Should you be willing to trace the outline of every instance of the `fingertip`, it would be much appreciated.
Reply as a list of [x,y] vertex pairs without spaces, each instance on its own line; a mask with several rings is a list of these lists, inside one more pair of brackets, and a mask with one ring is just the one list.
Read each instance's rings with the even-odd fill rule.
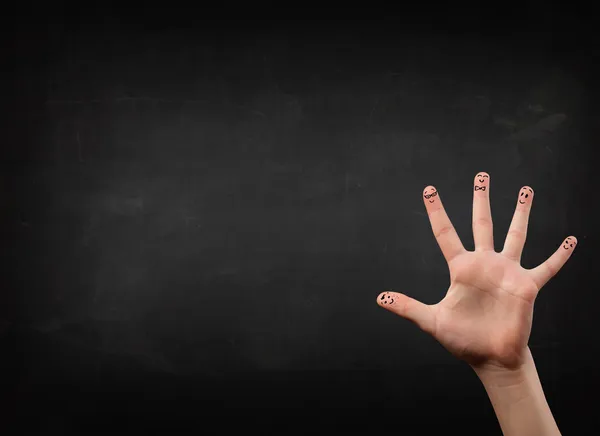
[[558,249],[559,251],[563,251],[569,255],[576,247],[578,242],[576,237],[571,235],[565,238]]
[[423,191],[422,196],[425,203],[428,208],[432,208],[430,207],[434,205],[432,204],[438,203],[439,195],[437,188],[436,187],[432,185],[428,185]]
[[378,295],[377,300],[378,305],[385,307],[390,305],[394,303],[395,299],[394,298],[394,293],[388,291],[384,291]]
[[518,195],[518,199],[519,205],[524,206],[527,210],[530,207],[534,196],[534,189],[529,186],[525,185],[519,189]]

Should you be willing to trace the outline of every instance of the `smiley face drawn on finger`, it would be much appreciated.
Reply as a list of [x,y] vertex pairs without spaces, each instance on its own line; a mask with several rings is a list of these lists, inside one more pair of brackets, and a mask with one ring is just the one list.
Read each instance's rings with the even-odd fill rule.
[[530,204],[533,198],[534,192],[529,186],[523,186],[519,192],[518,201],[520,205]]
[[474,183],[474,191],[477,192],[486,192],[489,186],[489,174],[485,172],[480,172],[475,176]]
[[567,237],[563,243],[562,245],[563,249],[568,250],[572,250],[577,244],[577,239],[574,237]]
[[383,305],[389,305],[393,304],[395,300],[390,294],[386,292],[386,293],[383,294],[380,299],[380,304]]
[[431,185],[424,189],[423,196],[429,203],[434,203],[438,194],[437,189]]

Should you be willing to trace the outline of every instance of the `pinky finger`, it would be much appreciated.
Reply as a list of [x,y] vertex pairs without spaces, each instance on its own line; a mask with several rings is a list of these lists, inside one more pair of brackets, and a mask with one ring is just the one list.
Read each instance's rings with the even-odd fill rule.
[[539,289],[540,289],[563,267],[572,254],[577,244],[577,239],[573,236],[568,236],[561,244],[557,251],[544,262],[538,266],[528,271]]

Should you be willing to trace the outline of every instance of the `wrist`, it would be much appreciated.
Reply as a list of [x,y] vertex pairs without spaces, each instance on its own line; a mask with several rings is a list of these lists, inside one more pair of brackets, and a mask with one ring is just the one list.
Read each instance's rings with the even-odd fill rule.
[[509,436],[518,435],[560,435],[559,431],[546,401],[533,358],[528,347],[524,351],[522,363],[517,368],[502,368],[498,366],[488,365],[473,367],[487,392],[504,434]]
[[536,373],[535,365],[529,347],[526,347],[522,360],[518,366],[513,368],[509,368],[491,365],[471,366],[483,384],[487,389],[502,390],[511,389],[513,390],[517,388],[526,386],[527,384]]

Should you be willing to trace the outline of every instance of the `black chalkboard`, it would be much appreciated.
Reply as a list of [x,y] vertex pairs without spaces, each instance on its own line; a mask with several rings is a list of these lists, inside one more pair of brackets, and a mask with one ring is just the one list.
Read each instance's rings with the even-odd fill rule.
[[[477,170],[494,176],[492,199],[495,239],[502,242],[513,212],[515,194],[522,185],[535,186],[536,198],[522,264],[532,267],[547,258],[566,234],[578,235],[579,251],[537,299],[531,345],[549,401],[565,435],[592,409],[584,400],[599,384],[590,357],[599,350],[594,339],[597,295],[592,278],[597,221],[590,205],[598,113],[591,100],[591,53],[586,42],[563,39],[545,28],[534,32],[525,18],[515,21],[514,33],[489,30],[480,17],[474,30],[465,19],[437,30],[386,21],[359,24],[322,22],[202,21],[171,27],[157,18],[105,18],[98,11],[81,23],[52,16],[44,27],[21,20],[15,28],[11,93],[14,101],[3,145],[3,218],[6,274],[1,317],[3,373],[16,420],[46,432],[96,428],[127,418],[138,426],[172,416],[206,419],[221,411],[270,417],[303,409],[335,417],[341,407],[376,410],[372,423],[422,426],[424,421],[466,434],[500,434],[485,392],[470,370],[412,324],[376,307],[375,296],[385,289],[395,289],[429,304],[441,300],[449,282],[447,267],[433,237],[420,195],[424,186],[434,183],[443,194],[446,209],[466,247],[471,250],[471,182]],[[568,21],[554,10],[550,23]]]

